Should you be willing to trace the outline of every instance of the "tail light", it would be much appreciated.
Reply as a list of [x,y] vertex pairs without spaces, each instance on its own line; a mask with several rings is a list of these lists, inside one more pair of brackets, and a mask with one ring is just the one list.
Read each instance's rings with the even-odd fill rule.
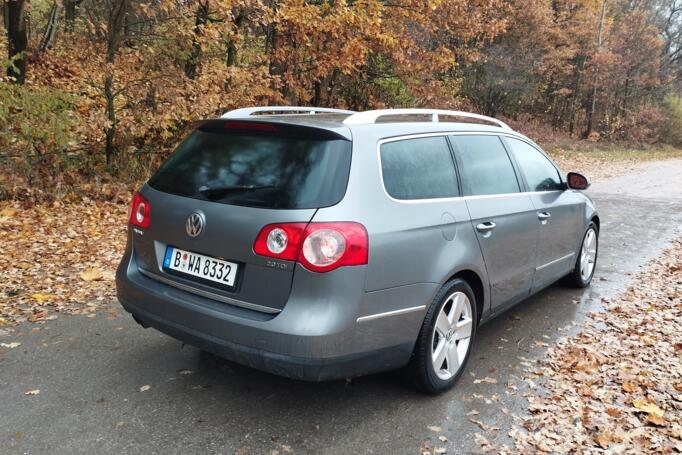
[[131,204],[129,216],[129,224],[143,228],[148,228],[150,224],[150,204],[145,198],[138,193],[135,193]]
[[333,222],[331,223],[284,223],[267,225],[260,232],[257,237],[253,248],[255,253],[263,256],[286,260],[297,260],[307,269],[317,272],[327,272],[342,266],[362,265],[368,262],[368,236],[365,228],[361,224],[352,222]]
[[301,239],[306,229],[307,223],[284,223],[280,224],[273,224],[267,225],[262,229],[258,235],[253,248],[255,253],[264,256],[293,261],[297,260],[299,254]]

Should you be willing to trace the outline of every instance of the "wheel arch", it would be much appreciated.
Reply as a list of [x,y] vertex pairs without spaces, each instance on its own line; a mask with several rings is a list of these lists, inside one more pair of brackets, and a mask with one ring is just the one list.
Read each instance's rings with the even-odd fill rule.
[[468,269],[464,269],[458,271],[451,276],[446,282],[456,279],[463,279],[472,289],[476,300],[477,322],[481,321],[482,316],[485,305],[485,301],[487,294],[481,276],[475,271]]

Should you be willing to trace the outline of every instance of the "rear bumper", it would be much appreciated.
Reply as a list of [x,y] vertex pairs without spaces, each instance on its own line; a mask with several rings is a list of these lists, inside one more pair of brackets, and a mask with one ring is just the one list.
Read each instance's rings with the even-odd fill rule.
[[350,377],[402,367],[406,363],[413,349],[413,343],[407,342],[402,345],[385,348],[370,352],[363,352],[339,357],[325,358],[309,358],[297,357],[265,351],[212,336],[194,329],[176,324],[122,302],[123,307],[143,323],[187,344],[194,346],[234,362],[263,371],[299,380],[310,381],[324,381]]
[[426,304],[432,298],[436,285],[428,283],[406,286],[368,293],[364,292],[364,267],[345,267],[323,275],[297,268],[291,293],[284,309],[277,316],[236,307],[181,290],[142,275],[128,252],[118,269],[116,278],[118,299],[124,308],[145,324],[184,342],[238,363],[264,371],[300,380],[319,381],[350,377],[400,368],[409,361],[426,310],[421,310],[358,322],[359,317],[412,307],[418,302]]

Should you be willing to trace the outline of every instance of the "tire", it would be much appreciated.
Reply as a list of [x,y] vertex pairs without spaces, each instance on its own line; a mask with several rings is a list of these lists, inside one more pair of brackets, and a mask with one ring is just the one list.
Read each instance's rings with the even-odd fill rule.
[[[463,279],[453,279],[446,283],[435,296],[425,316],[412,357],[406,371],[413,385],[421,391],[432,394],[442,393],[452,388],[464,372],[473,344],[478,319],[476,298],[471,288]],[[450,323],[449,329],[446,333],[444,322]],[[432,360],[437,353],[439,358]],[[438,363],[442,368],[436,369]]]
[[[567,282],[570,286],[578,288],[584,288],[590,285],[596,268],[598,253],[598,242],[599,232],[595,223],[591,222],[586,230],[582,240],[580,250],[573,271],[567,277]],[[594,237],[593,249],[587,245],[590,241],[588,238],[591,232]],[[586,254],[589,254],[588,259],[584,259]],[[583,268],[589,266],[589,271]]]

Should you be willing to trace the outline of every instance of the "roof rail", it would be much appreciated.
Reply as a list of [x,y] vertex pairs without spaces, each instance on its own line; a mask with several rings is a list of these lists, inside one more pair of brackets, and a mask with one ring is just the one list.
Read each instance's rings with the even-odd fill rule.
[[349,125],[371,124],[376,122],[379,117],[398,115],[429,115],[432,122],[439,122],[439,116],[449,116],[466,118],[479,120],[493,123],[504,129],[511,129],[506,123],[491,117],[477,114],[459,111],[440,110],[432,109],[382,109],[380,110],[373,110],[356,113],[351,115],[344,120],[343,123]]
[[274,115],[286,115],[282,113],[305,113],[309,115],[314,115],[318,113],[330,113],[347,114],[351,115],[356,113],[355,111],[327,108],[313,107],[291,106],[261,106],[259,107],[249,107],[232,110],[227,112],[220,117],[223,118],[243,118],[252,116],[255,114],[264,112],[269,113],[274,113]]

